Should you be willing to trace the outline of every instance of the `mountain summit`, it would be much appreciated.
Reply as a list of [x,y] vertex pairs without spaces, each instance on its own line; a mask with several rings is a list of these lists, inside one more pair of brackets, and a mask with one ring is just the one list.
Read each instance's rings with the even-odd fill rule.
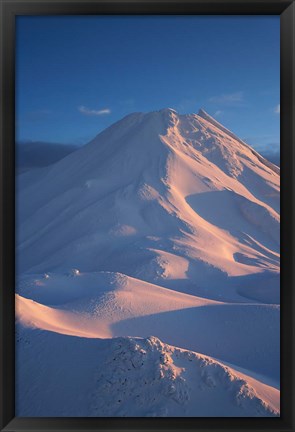
[[[130,114],[100,133],[88,144],[48,168],[19,175],[18,238],[19,270],[33,272],[54,271],[65,267],[78,268],[82,271],[115,271],[184,291],[216,298],[234,281],[238,288],[233,292],[228,289],[225,296],[235,297],[238,292],[251,297],[263,296],[268,302],[278,297],[278,288],[254,295],[251,286],[263,277],[277,281],[279,269],[279,169],[261,156],[203,110],[196,114],[180,115],[175,110],[167,108],[156,112]],[[247,288],[236,283],[241,276],[247,276]],[[176,279],[184,282],[175,287]]]
[[197,114],[181,115],[170,108],[155,112],[130,114],[98,135],[88,144],[47,168],[29,171],[17,177],[17,293],[16,297],[17,337],[17,411],[17,416],[102,416],[159,417],[184,416],[233,417],[278,416],[280,408],[279,257],[279,169],[264,159],[254,150],[202,110]]

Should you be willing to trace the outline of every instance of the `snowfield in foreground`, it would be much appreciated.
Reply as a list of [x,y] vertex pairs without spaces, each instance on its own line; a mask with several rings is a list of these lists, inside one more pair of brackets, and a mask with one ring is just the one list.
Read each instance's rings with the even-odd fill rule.
[[[27,395],[24,399],[19,391],[16,404],[18,412],[25,416],[34,416],[37,410],[39,416],[192,416],[223,416],[229,413],[234,416],[276,416],[279,411],[279,391],[209,357],[163,344],[157,337],[141,338],[118,338],[105,340],[77,338],[39,331],[23,329],[17,333],[18,348],[21,359],[18,372],[24,381],[21,385],[27,386]],[[41,359],[46,361],[39,364],[34,375],[28,374],[27,363],[32,364],[32,355],[35,362]],[[42,387],[42,398],[38,391]]]
[[48,167],[19,174],[17,181],[17,282],[16,305],[17,331],[16,408],[18,416],[279,416],[280,346],[279,274],[280,230],[279,203],[280,183],[279,168],[269,162],[202,110],[198,114],[180,115],[170,108],[156,112],[131,114],[101,133],[87,145]]

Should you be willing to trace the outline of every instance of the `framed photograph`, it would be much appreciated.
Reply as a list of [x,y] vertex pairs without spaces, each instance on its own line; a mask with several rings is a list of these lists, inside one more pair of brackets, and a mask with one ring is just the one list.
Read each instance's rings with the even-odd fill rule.
[[294,1],[285,1],[109,1],[23,1],[1,0],[1,317],[1,431],[169,430],[294,431],[294,245],[293,222],[294,178]]

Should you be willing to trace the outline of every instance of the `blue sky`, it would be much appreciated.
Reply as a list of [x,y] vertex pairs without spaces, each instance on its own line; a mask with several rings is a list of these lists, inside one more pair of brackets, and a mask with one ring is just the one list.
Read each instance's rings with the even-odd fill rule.
[[222,123],[259,150],[279,150],[279,43],[279,17],[273,16],[217,17],[209,16],[125,16],[31,17],[17,17],[16,74],[16,140],[37,140],[62,143],[82,144],[88,141],[109,125],[131,112],[156,110],[170,106],[181,113],[197,112],[200,106]]

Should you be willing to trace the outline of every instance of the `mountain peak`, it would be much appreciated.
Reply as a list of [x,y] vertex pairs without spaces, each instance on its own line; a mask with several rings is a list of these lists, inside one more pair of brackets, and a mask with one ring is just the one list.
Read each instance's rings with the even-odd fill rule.
[[[189,264],[186,255],[187,241],[192,251],[191,259],[196,259],[194,274],[206,274],[196,280],[205,288],[209,283],[207,277],[209,271],[206,263],[219,270],[222,275],[229,274],[233,276],[267,270],[277,272],[278,237],[279,233],[279,175],[261,157],[232,135],[196,114],[180,115],[169,109],[131,115],[112,125],[88,144],[62,159],[44,171],[33,175],[24,174],[18,182],[18,187],[22,187],[21,210],[17,217],[24,222],[19,239],[19,267],[22,271],[43,272],[65,265],[70,268],[79,268],[81,272],[90,271],[106,266],[105,270],[127,273],[134,268],[133,277],[140,273],[156,279],[163,271],[162,264],[172,259],[166,275],[175,274],[175,279],[186,278]],[[162,238],[168,239],[158,268],[157,252],[150,251],[162,249]],[[173,257],[179,246],[179,239],[182,239],[183,259]],[[38,257],[34,253],[36,231],[40,232],[39,236]],[[124,247],[132,244],[130,255],[125,258]],[[265,245],[265,254],[262,259],[261,242]],[[138,265],[134,266],[134,257],[139,254]],[[145,250],[137,249],[137,244],[144,244]],[[58,214],[56,221],[52,222],[52,214]],[[269,250],[273,250],[273,258],[269,259]],[[216,275],[215,269],[212,273],[212,284]],[[117,266],[113,265],[115,255],[117,255]],[[214,246],[203,249],[207,243]],[[241,244],[237,248],[237,236]],[[98,256],[98,250],[106,251]],[[26,222],[32,217],[32,223]],[[57,237],[55,229],[60,233]]]
[[200,108],[198,112],[198,115],[202,117],[203,116],[209,116],[209,114],[202,108]]

